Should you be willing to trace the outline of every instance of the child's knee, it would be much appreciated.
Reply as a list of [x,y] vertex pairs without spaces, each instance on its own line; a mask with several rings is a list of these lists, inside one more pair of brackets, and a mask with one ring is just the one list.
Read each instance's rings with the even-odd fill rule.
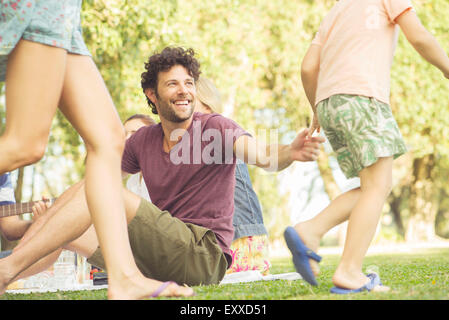
[[373,176],[370,178],[366,178],[361,181],[361,190],[367,192],[367,191],[374,192],[375,192],[386,199],[391,192],[392,188],[392,181],[391,176],[386,175],[382,175],[380,176]]
[[387,197],[390,193],[392,189],[392,158],[380,158],[375,164],[362,170],[360,173],[361,185],[362,190],[374,189],[383,194]]

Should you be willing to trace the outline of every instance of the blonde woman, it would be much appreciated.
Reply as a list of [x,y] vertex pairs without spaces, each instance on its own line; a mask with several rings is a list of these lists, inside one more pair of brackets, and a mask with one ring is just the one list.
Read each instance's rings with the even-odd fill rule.
[[[243,271],[256,270],[260,271],[263,275],[267,275],[271,266],[268,256],[268,240],[267,231],[264,225],[261,207],[257,196],[253,189],[247,166],[244,162],[237,159],[235,175],[236,181],[234,196],[234,207],[235,209],[233,217],[234,237],[231,247],[231,252],[233,260],[232,264],[226,273],[231,273]],[[213,83],[208,78],[200,77],[196,83],[197,95],[197,101],[195,107],[195,112],[208,113],[223,113],[223,108],[220,93]]]

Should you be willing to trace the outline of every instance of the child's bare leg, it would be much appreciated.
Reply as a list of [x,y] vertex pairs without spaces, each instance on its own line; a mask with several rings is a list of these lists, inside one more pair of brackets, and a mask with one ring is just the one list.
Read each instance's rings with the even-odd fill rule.
[[0,174],[10,171],[22,166],[36,162],[43,156],[46,147],[52,120],[57,109],[65,72],[65,66],[67,54],[65,50],[21,39],[9,56],[6,77],[6,130],[0,138],[0,148],[1,152],[0,163]]
[[[326,208],[313,218],[309,220],[296,224],[294,227],[307,247],[316,252],[318,250],[321,238],[331,229],[336,226],[347,220],[352,210],[359,199],[361,192],[360,188],[356,188],[342,194],[332,201]],[[315,276],[319,273],[318,263],[312,259],[308,259]]]
[[124,146],[125,134],[123,127],[99,72],[90,57],[69,54],[67,60],[67,68],[62,97],[62,111],[84,139],[88,153],[86,167],[85,185],[87,202],[106,264],[108,275],[108,298],[114,298],[134,299],[147,296],[153,292],[156,284],[154,280],[146,279],[138,269],[133,256],[129,242],[123,194],[121,171],[121,158]]
[[381,158],[373,165],[364,169],[360,172],[361,186],[361,195],[350,215],[344,249],[342,258],[333,277],[333,282],[336,286],[349,289],[356,289],[361,287],[369,281],[362,271],[363,260],[375,233],[381,213],[387,197],[391,190],[392,180],[392,166],[393,160],[391,156],[387,158]]

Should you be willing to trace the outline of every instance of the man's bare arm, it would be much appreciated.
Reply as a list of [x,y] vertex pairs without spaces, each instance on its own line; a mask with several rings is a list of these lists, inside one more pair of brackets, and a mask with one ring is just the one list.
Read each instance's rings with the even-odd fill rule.
[[300,132],[292,143],[288,145],[276,144],[272,144],[268,145],[252,137],[244,135],[238,138],[234,145],[234,153],[236,157],[248,164],[255,165],[269,171],[280,171],[286,168],[294,161],[300,161],[304,162],[316,160],[319,154],[319,145],[324,142],[324,137],[315,137],[309,138],[307,137],[308,129],[305,129]]

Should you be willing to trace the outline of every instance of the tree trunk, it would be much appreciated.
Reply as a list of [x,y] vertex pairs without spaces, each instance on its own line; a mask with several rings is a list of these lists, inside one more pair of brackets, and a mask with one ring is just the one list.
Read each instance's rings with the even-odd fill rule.
[[432,175],[435,164],[435,158],[432,153],[421,158],[414,159],[413,164],[413,179],[410,190],[410,216],[405,236],[406,242],[432,241],[436,239],[435,230],[435,221],[438,208],[438,194],[437,190],[434,190],[434,185],[432,181]]
[[409,191],[409,187],[407,186],[403,186],[399,188],[399,193],[397,194],[393,191],[390,195],[388,201],[395,225],[398,233],[403,236],[405,235],[405,228],[401,213],[401,207],[404,201],[404,197],[410,193]]

